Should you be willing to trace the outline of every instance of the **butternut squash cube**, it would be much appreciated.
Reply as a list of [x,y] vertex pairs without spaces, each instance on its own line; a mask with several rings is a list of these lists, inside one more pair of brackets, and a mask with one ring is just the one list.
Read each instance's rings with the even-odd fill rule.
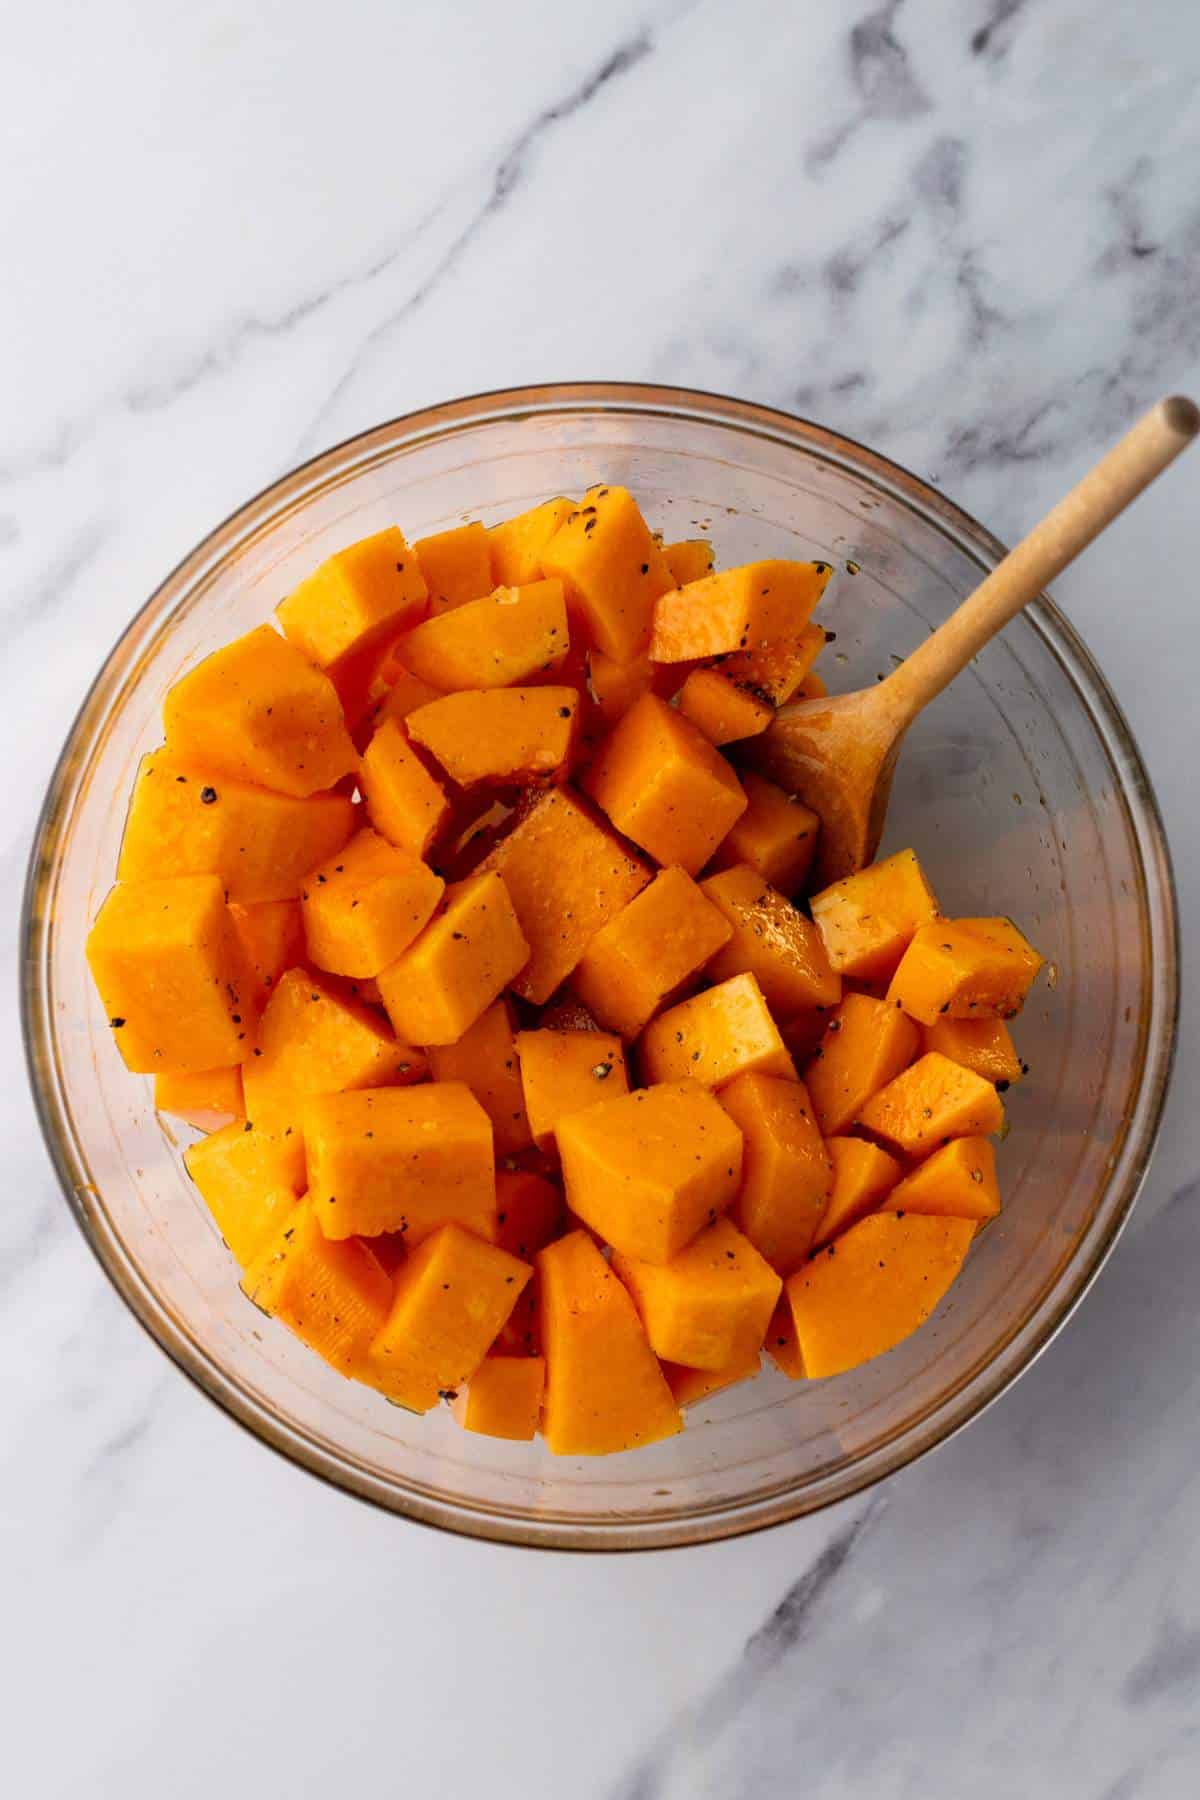
[[916,932],[887,989],[889,999],[922,1024],[931,1027],[941,1015],[967,1019],[982,1017],[1011,1018],[1019,1012],[1043,960],[1008,918],[940,920]]
[[889,1210],[904,1214],[926,1214],[984,1221],[1000,1213],[1001,1205],[993,1147],[985,1137],[957,1138],[934,1152],[894,1188],[888,1202]]
[[937,917],[937,901],[912,850],[904,850],[835,882],[811,898],[811,914],[824,940],[831,965],[839,973],[865,982],[889,979],[918,929]]
[[504,587],[427,621],[406,635],[399,647],[400,659],[415,676],[444,691],[504,688],[526,682],[537,673],[560,666],[569,648],[569,631],[561,581],[549,579],[514,587]]
[[289,1198],[294,1205],[306,1182],[304,1144],[301,1130],[286,1123],[281,1113],[273,1112],[255,1121],[237,1120],[188,1147],[183,1156],[187,1170],[214,1218],[222,1237],[243,1269],[275,1235]]
[[1000,1018],[955,1019],[948,1016],[939,1016],[934,1024],[921,1028],[922,1048],[926,1051],[937,1051],[999,1085],[1010,1085],[1019,1080],[1024,1070],[1007,1026]]
[[755,1072],[796,1080],[795,1070],[756,978],[751,972],[733,977],[661,1013],[647,1025],[640,1042],[640,1064],[644,1078],[652,1082],[695,1081],[708,1088],[719,1088],[739,1074]]
[[355,772],[358,760],[333,683],[294,646],[268,626],[261,626],[210,655],[169,689],[163,708],[167,749],[172,758],[188,761],[239,780],[303,799],[334,786],[342,777]]
[[857,1123],[867,1132],[911,1158],[921,1158],[948,1139],[989,1135],[1000,1130],[1004,1121],[1004,1107],[992,1083],[935,1052],[927,1053],[877,1093],[861,1109]]
[[806,1377],[816,1380],[845,1372],[894,1347],[926,1321],[958,1274],[976,1228],[971,1220],[941,1219],[889,1212],[867,1216],[793,1274],[785,1284]]
[[410,713],[440,697],[440,690],[416,677],[393,658],[386,665],[385,675],[374,686],[369,709],[354,739],[364,752],[376,732],[389,718],[402,727]]
[[700,1233],[665,1265],[656,1265],[616,1253],[612,1265],[632,1295],[654,1354],[696,1369],[720,1370],[757,1353],[783,1285],[780,1277],[728,1219],[719,1219]]
[[267,1001],[274,986],[285,972],[303,962],[306,948],[302,911],[298,898],[245,905],[230,901],[229,910],[235,931],[263,1003]]
[[465,1086],[458,1083],[430,1083],[406,1089],[387,1088],[321,1096],[309,1100],[303,1112],[310,1199],[323,1231],[332,1239],[401,1231],[409,1245],[420,1242],[440,1226],[454,1222],[488,1239],[495,1236],[496,1216],[493,1142],[489,1118]]
[[497,582],[514,586],[533,582],[543,578],[543,552],[569,513],[575,509],[575,501],[557,496],[488,529],[494,578]]
[[325,668],[338,696],[347,727],[358,749],[369,739],[370,729],[363,735],[364,722],[390,682],[395,664],[396,641],[403,628],[389,625],[367,636]]
[[496,1220],[495,1243],[527,1263],[558,1233],[564,1218],[564,1200],[561,1191],[548,1179],[530,1170],[502,1169],[496,1172]]
[[481,872],[447,889],[439,910],[413,943],[378,976],[379,991],[397,1033],[425,1046],[456,1044],[524,966],[531,954],[502,878],[498,874]]
[[681,588],[710,574],[713,568],[714,557],[711,543],[705,539],[690,539],[662,545],[662,551],[674,588]]
[[742,1134],[727,1113],[695,1083],[683,1081],[646,1088],[559,1119],[556,1132],[568,1204],[578,1216],[616,1250],[652,1263],[666,1263],[730,1204],[739,1186],[742,1164]]
[[382,627],[399,628],[418,619],[426,610],[428,590],[421,566],[399,528],[389,527],[330,556],[277,607],[276,614],[286,635],[308,660],[324,669]]
[[841,999],[842,978],[831,969],[819,932],[800,911],[747,864],[708,877],[701,884],[702,893],[722,912],[732,927],[732,936],[708,963],[708,974],[716,981],[747,972],[754,973],[769,1007],[784,1018],[806,1009],[835,1006]]
[[392,1281],[368,1246],[357,1240],[334,1244],[321,1232],[310,1203],[303,1200],[281,1218],[276,1232],[247,1267],[240,1285],[258,1308],[284,1325],[342,1374],[357,1377],[363,1375],[367,1352],[386,1319],[392,1296]]
[[630,1040],[639,1034],[661,1004],[704,966],[732,933],[732,927],[685,871],[677,867],[664,869],[591,939],[571,979],[575,992],[600,1023]]
[[829,694],[828,686],[822,678],[816,671],[812,671],[805,678],[796,692],[796,699],[813,699],[825,697]]
[[593,1105],[598,1100],[615,1098],[629,1092],[624,1052],[620,1038],[591,1030],[523,1030],[516,1039],[527,1116],[535,1145],[545,1152],[555,1148],[555,1128],[560,1118]]
[[576,967],[596,932],[651,881],[651,870],[630,852],[569,788],[549,792],[535,802],[518,825],[488,854],[479,869],[502,875],[529,949],[529,960],[512,980],[513,991],[534,1004],[543,1004]]
[[790,1303],[785,1287],[769,1323],[763,1347],[780,1372],[792,1380],[803,1379],[805,1374]]
[[868,1100],[909,1066],[919,1050],[919,1034],[907,1016],[894,1006],[860,993],[849,993],[826,1024],[823,1038],[804,1074],[821,1131],[827,1136],[841,1135],[860,1115]]
[[472,522],[417,539],[413,547],[429,590],[429,612],[435,616],[485,596],[493,589],[491,544],[486,530],[480,522]]
[[349,977],[375,977],[405,949],[430,920],[446,884],[418,858],[396,847],[370,829],[363,829],[332,859],[311,872],[301,898],[308,956],[320,968]]
[[735,1357],[719,1370],[692,1369],[678,1363],[662,1361],[662,1370],[677,1406],[682,1409],[697,1403],[758,1374],[760,1367],[760,1348],[756,1346],[753,1352]]
[[246,904],[289,899],[297,895],[305,872],[344,846],[354,828],[355,808],[347,797],[323,793],[304,800],[248,784],[174,757],[162,748],[143,757],[135,784],[121,846],[117,877],[124,882],[179,875],[219,874],[231,900]]
[[542,552],[542,569],[562,580],[570,614],[581,623],[586,641],[619,662],[630,662],[649,644],[655,600],[670,589],[671,579],[667,564],[630,492],[621,486],[603,486],[589,489],[580,508],[571,510]]
[[454,1224],[446,1224],[429,1236],[398,1270],[391,1307],[366,1356],[362,1376],[392,1400],[417,1413],[429,1411],[440,1397],[454,1398],[461,1384],[474,1375],[531,1274],[529,1266]]
[[198,1130],[212,1132],[233,1119],[243,1116],[244,1108],[241,1065],[203,1071],[156,1074],[154,1081],[154,1104],[157,1111],[180,1118]]
[[449,795],[414,752],[402,727],[393,719],[386,718],[373,736],[361,761],[360,778],[371,823],[391,843],[417,857],[425,857],[441,832],[448,826],[452,815]]
[[811,1246],[828,1202],[833,1180],[831,1164],[803,1084],[753,1072],[739,1077],[723,1087],[719,1101],[743,1134],[744,1152],[742,1181],[729,1216],[774,1270],[785,1276],[798,1266]]
[[399,1041],[379,1014],[329,977],[302,969],[287,970],[276,984],[260,1023],[256,1053],[250,1060],[244,1076],[247,1107],[251,1119],[262,1104],[294,1104],[306,1096],[412,1082],[422,1079],[428,1066],[421,1050]]
[[87,939],[87,960],[125,1065],[134,1073],[184,1073],[242,1062],[250,1049],[258,1002],[225,902],[223,883],[216,875],[191,875],[121,884],[109,891]]
[[862,1139],[836,1136],[826,1139],[826,1149],[833,1165],[834,1176],[833,1189],[813,1242],[813,1248],[818,1249],[870,1213],[880,1210],[886,1201],[890,1211],[895,1209],[888,1197],[903,1174],[902,1165],[878,1146]]
[[541,1356],[514,1356],[489,1354],[471,1376],[466,1392],[460,1392],[452,1408],[457,1421],[466,1430],[480,1434],[515,1441],[531,1441],[537,1433],[545,1381],[545,1362]]
[[654,695],[647,693],[624,715],[600,749],[583,785],[618,829],[663,864],[677,864],[693,875],[702,867],[746,807],[746,797],[733,770],[697,727]]
[[661,692],[658,678],[659,666],[653,663],[645,651],[628,663],[620,663],[593,649],[588,656],[588,678],[591,692],[601,717],[609,725],[615,724],[646,692]]
[[711,858],[710,868],[715,872],[746,864],[779,892],[791,898],[804,887],[814,856],[819,828],[817,814],[780,788],[752,771],[740,776],[748,805]]
[[558,1455],[596,1455],[633,1448],[674,1435],[682,1429],[680,1414],[628,1293],[585,1231],[576,1231],[546,1247],[538,1256],[546,1366],[542,1429],[549,1450]]
[[496,1154],[507,1155],[525,1148],[533,1143],[525,1104],[510,1002],[502,996],[489,1005],[453,1044],[429,1047],[429,1065],[435,1082],[457,1081],[466,1084],[492,1120]]
[[565,778],[574,740],[578,695],[573,687],[541,686],[449,694],[413,712],[406,723],[410,739],[427,750],[450,778],[466,789],[483,784],[505,786],[541,784]]
[[724,660],[722,670],[728,679],[755,695],[772,708],[780,707],[797,695],[827,641],[824,629],[810,622],[798,633],[763,645],[753,650],[738,651]]
[[711,668],[698,668],[689,673],[680,690],[678,704],[680,712],[697,726],[711,743],[718,746],[758,735],[774,720],[774,706],[760,698],[750,689],[739,686],[722,671]]
[[757,651],[770,642],[796,636],[806,624],[830,577],[830,565],[769,559],[725,570],[664,593],[654,606],[650,653],[657,662],[700,660],[741,651]]

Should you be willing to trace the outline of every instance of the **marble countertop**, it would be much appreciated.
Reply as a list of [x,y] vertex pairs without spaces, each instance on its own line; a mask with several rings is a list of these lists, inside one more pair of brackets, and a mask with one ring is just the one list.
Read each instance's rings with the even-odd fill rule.
[[[266,0],[162,8],[115,0],[100,8],[24,7],[6,26],[0,313],[0,675],[2,931],[15,960],[19,890],[36,810],[62,736],[97,664],[144,595],[211,524],[302,457],[383,417],[479,388],[588,375],[663,380],[738,393],[817,417],[907,463],[1011,537],[1160,391],[1200,389],[1200,14],[1174,0],[1100,7],[1088,0],[613,0],[601,7]],[[1157,1159],[1132,1225],[1083,1309],[1019,1386],[949,1447],[873,1492],[812,1520],[704,1550],[614,1560],[527,1553],[441,1537],[371,1512],[266,1454],[173,1371],[106,1286],[58,1196],[25,1088],[14,1008],[5,1016],[0,1115],[10,1174],[0,1218],[0,1574],[6,1790],[22,1800],[355,1794],[693,1800],[773,1795],[1171,1800],[1200,1791],[1200,1359],[1195,1322],[1200,1243],[1200,1012],[1188,994],[1176,1080]],[[1186,932],[1200,919],[1200,827],[1195,800],[1197,468],[1176,469],[1056,590],[1110,676],[1146,753],[1172,836]]]

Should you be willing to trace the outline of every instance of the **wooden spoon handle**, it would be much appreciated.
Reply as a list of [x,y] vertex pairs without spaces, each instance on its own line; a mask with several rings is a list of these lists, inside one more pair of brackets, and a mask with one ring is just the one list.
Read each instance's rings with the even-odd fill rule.
[[932,635],[875,691],[901,729],[967,665],[982,647],[1069,565],[1188,445],[1200,429],[1200,409],[1187,397],[1175,396],[1160,400],[999,563],[980,585]]

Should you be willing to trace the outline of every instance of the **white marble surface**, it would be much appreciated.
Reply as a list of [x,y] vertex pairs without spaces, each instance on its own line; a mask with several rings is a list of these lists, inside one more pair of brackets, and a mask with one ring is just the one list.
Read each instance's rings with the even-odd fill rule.
[[[1010,536],[1158,391],[1200,387],[1200,14],[1179,0],[861,0],[615,0],[596,6],[209,0],[191,8],[50,0],[6,18],[0,174],[0,588],[3,936],[15,954],[18,891],[37,805],[59,743],[98,660],[153,583],[215,520],[301,457],[382,417],[480,387],[584,375],[658,379],[738,392],[817,416],[908,462]],[[25,1092],[13,1011],[5,1019],[0,1111],[9,1175],[0,1221],[0,1678],[5,1792],[21,1800],[354,1794],[700,1800],[776,1795],[1174,1800],[1200,1791],[1200,1374],[1195,1295],[1200,1256],[1200,1030],[1189,995],[1176,1083],[1158,1158],[1131,1231],[1074,1323],[1015,1391],[950,1447],[870,1496],[809,1522],[707,1550],[621,1560],[526,1555],[410,1529],[324,1489],[249,1441],[170,1368],[105,1286],[56,1193]],[[1177,861],[1186,933],[1200,919],[1200,832],[1195,803],[1197,467],[1175,471],[1058,591],[1114,680],[1157,779]]]

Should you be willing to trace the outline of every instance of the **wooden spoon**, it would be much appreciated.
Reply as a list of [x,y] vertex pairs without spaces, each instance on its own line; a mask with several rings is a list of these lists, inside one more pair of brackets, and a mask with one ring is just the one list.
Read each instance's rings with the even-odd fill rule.
[[1025,605],[1033,599],[1182,452],[1200,430],[1200,411],[1191,400],[1177,395],[1158,402],[1005,557],[953,614],[881,684],[854,693],[785,705],[762,737],[745,746],[756,766],[815,810],[822,822],[817,858],[817,880],[822,885],[858,870],[873,858],[881,837],[898,750],[905,731],[915,717]]

